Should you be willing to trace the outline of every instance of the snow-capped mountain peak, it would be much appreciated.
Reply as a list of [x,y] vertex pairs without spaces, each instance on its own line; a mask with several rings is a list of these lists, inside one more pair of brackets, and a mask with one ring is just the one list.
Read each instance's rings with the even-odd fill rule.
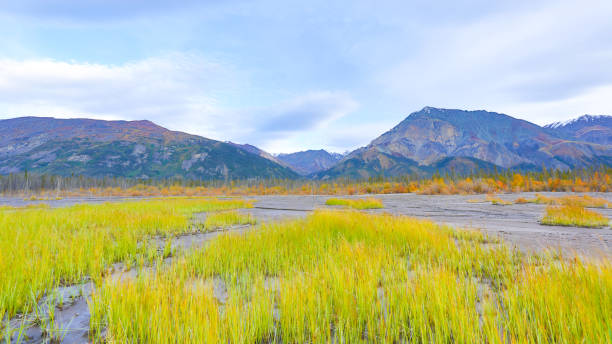
[[564,121],[560,121],[549,124],[544,126],[545,128],[554,129],[560,129],[565,127],[572,126],[579,124],[583,125],[587,125],[591,123],[594,123],[600,120],[612,120],[612,116],[600,115],[588,115],[588,114],[580,117]]

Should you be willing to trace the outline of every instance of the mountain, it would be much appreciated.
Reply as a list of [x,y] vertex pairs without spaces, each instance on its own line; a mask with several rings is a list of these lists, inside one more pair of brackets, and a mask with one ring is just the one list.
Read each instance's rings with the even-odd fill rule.
[[287,165],[282,161],[278,159],[273,155],[253,145],[247,144],[240,144],[228,141],[226,143],[252,154],[256,155],[269,160],[284,167],[292,169],[291,166]]
[[489,162],[470,157],[445,157],[428,166],[430,170],[444,172],[453,172],[460,175],[465,175],[475,171],[480,171],[491,172],[504,170],[503,168]]
[[[396,126],[373,141],[368,145],[352,152],[333,168],[317,173],[315,177],[324,179],[342,176],[359,176],[363,178],[376,175],[427,174],[434,170],[469,171],[473,169],[489,169],[497,167],[502,169],[546,166],[552,168],[565,169],[612,163],[612,146],[608,144],[600,144],[594,140],[606,141],[605,130],[597,126],[591,126],[590,135],[577,136],[573,134],[562,135],[549,128],[544,128],[532,123],[503,114],[485,111],[470,111],[427,107],[411,114]],[[578,133],[588,129],[581,128],[573,132]],[[593,138],[590,142],[582,138]]]
[[398,156],[389,155],[383,152],[378,152],[371,150],[363,150],[358,152],[354,152],[329,169],[312,174],[314,179],[321,179],[325,180],[338,178],[363,179],[370,177],[382,175],[389,176],[396,176],[408,174],[422,176],[430,174],[429,169],[422,168],[416,161]]
[[585,115],[578,118],[564,122],[557,122],[544,126],[551,134],[571,140],[588,142],[605,145],[612,145],[612,116],[599,116]]
[[411,114],[393,128],[365,146],[345,155],[319,150],[312,150],[274,156],[252,145],[217,141],[198,136],[166,129],[149,121],[107,121],[87,119],[59,119],[44,117],[28,117],[0,120],[0,175],[26,171],[63,175],[114,176],[144,178],[225,179],[266,178],[296,178],[300,175],[321,179],[344,177],[359,179],[382,175],[397,176],[405,174],[427,176],[437,171],[467,173],[474,170],[537,169],[543,167],[562,169],[603,165],[612,166],[612,117],[586,115],[570,121],[553,123],[544,127],[503,114],[485,111],[470,111],[427,107]]
[[330,153],[322,149],[320,150],[310,150],[286,154],[279,154],[276,158],[299,174],[304,176],[328,169],[337,164],[343,157],[343,155],[338,153]]
[[114,176],[146,178],[230,179],[262,177],[292,178],[297,176],[293,171],[272,161],[229,144],[194,135],[168,130],[149,121],[109,121],[86,119],[60,119],[41,117],[22,117],[0,121],[0,174],[16,173],[26,170],[34,172],[63,175]]

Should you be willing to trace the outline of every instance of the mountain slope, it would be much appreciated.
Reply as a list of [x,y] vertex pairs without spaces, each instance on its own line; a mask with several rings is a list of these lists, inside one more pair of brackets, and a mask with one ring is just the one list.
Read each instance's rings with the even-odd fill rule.
[[163,178],[212,179],[268,177],[287,178],[297,177],[294,172],[269,160],[222,142],[180,132],[171,131],[147,121],[106,121],[86,119],[63,119],[28,117],[0,120],[0,173],[4,174],[25,171],[64,175],[113,176],[148,178]]
[[374,140],[368,147],[394,155],[398,155],[415,160],[421,164],[428,165],[443,157],[450,156],[467,156],[490,162],[506,168],[524,162],[528,162],[524,155],[525,151],[534,150],[538,160],[547,159],[544,155],[537,153],[537,147],[545,146],[560,141],[546,134],[539,126],[526,121],[515,119],[509,116],[492,112],[439,109],[427,107],[420,111],[413,113],[395,127]]
[[343,157],[341,154],[335,153],[330,153],[322,149],[320,150],[310,150],[286,154],[279,154],[276,158],[301,175],[306,176],[332,167],[338,163]]
[[274,162],[280,165],[291,169],[291,166],[289,166],[271,154],[255,146],[248,144],[240,144],[228,141],[226,143],[252,154],[256,155]]
[[557,122],[544,126],[551,134],[568,139],[578,141],[588,142],[605,145],[612,145],[612,116],[599,116],[585,115],[578,118],[564,122]]
[[340,178],[361,179],[377,176],[390,176],[409,175],[425,176],[432,172],[428,169],[420,166],[416,161],[398,156],[394,156],[379,152],[365,150],[365,151],[347,157],[331,168],[323,171],[318,172],[312,175],[314,179],[320,179],[324,180]]
[[[316,178],[331,178],[341,175],[359,175],[363,177],[382,174],[391,176],[414,172],[425,173],[437,169],[452,169],[458,171],[469,171],[477,167],[488,169],[497,166],[503,169],[526,166],[546,166],[552,168],[564,169],[603,164],[609,164],[612,156],[612,146],[590,142],[586,140],[577,141],[576,136],[560,135],[532,123],[494,112],[480,111],[469,111],[427,107],[411,114],[396,126],[371,142],[368,146],[359,149],[351,153],[335,167],[317,174]],[[397,161],[397,166],[393,163],[381,163],[382,162]],[[449,156],[456,159],[445,161]]]
[[428,166],[432,170],[442,172],[450,172],[462,175],[468,174],[472,172],[481,171],[491,172],[504,170],[503,168],[489,162],[469,157],[445,157]]

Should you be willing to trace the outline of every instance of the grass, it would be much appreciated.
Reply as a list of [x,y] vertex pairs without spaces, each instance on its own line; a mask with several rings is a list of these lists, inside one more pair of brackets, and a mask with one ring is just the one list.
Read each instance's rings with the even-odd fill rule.
[[196,230],[189,221],[194,212],[199,212],[248,207],[249,203],[239,200],[230,200],[175,198],[94,205],[83,204],[62,208],[50,208],[44,205],[22,208],[4,207],[0,209],[0,320],[14,317],[17,313],[32,310],[47,292],[58,286],[79,283],[90,278],[96,281],[101,280],[110,264],[121,262],[143,264],[158,258],[162,254],[155,243],[148,239],[154,236],[170,236]]
[[609,226],[610,221],[606,216],[591,210],[586,209],[583,207],[575,205],[565,205],[561,206],[551,206],[547,207],[545,215],[540,222],[546,225],[569,226],[592,228],[597,228]]
[[384,207],[384,206],[381,200],[373,198],[361,199],[351,199],[329,198],[325,203],[326,205],[335,206],[342,206],[354,209],[362,210],[367,209],[379,209]]
[[506,201],[499,198],[494,195],[487,195],[486,199],[492,203],[494,205],[510,205],[514,203],[512,202]]
[[582,207],[589,208],[612,208],[612,203],[603,198],[598,197],[594,197],[587,195],[577,196],[579,195],[571,195],[559,197],[548,197],[540,194],[536,194],[536,197],[532,199],[519,198],[514,202],[518,204],[531,203],[553,205],[562,205]]
[[226,228],[235,225],[251,225],[256,223],[256,219],[249,214],[242,214],[235,211],[223,211],[221,212],[216,212],[207,214],[206,219],[204,223],[204,229],[207,231]]
[[[319,343],[486,342],[595,343],[612,342],[612,267],[607,259],[595,264],[576,259],[564,261],[550,256],[525,256],[514,250],[475,231],[458,231],[429,222],[399,216],[367,214],[355,211],[318,211],[304,219],[263,225],[244,233],[225,233],[195,251],[179,251],[168,265],[158,264],[139,273],[138,277],[112,278],[106,275],[108,266],[117,261],[140,265],[165,257],[171,246],[169,239],[163,249],[148,238],[202,230],[189,221],[194,212],[209,211],[203,230],[211,230],[239,223],[251,223],[254,219],[231,210],[250,206],[241,200],[171,198],[97,205],[82,205],[55,209],[40,205],[24,208],[0,207],[0,321],[12,318],[16,313],[30,311],[41,313],[40,304],[55,286],[73,284],[92,278],[97,286],[88,302],[91,311],[90,334],[94,342],[174,343],[181,342],[230,343]],[[53,305],[39,317],[49,340],[60,340],[65,332],[54,323]],[[10,329],[0,322],[0,337],[7,341],[24,329]],[[221,296],[220,290],[227,290],[227,297]]]
[[[123,282],[107,278],[90,300],[92,315],[90,326],[94,341],[164,343],[179,342],[234,343],[367,343],[531,342],[550,343],[596,343],[611,342],[612,268],[607,260],[597,264],[586,264],[579,260],[561,261],[548,256],[529,258],[502,245],[484,248],[489,239],[479,232],[460,232],[425,221],[387,215],[374,215],[351,211],[319,211],[305,219],[273,224],[264,224],[252,232],[223,234],[203,248],[176,258],[171,265]],[[220,281],[227,289],[228,299],[217,298],[215,281]]]

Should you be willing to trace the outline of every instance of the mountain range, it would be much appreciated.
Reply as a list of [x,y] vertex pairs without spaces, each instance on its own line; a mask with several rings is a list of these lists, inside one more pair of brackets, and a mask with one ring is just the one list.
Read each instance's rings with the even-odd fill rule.
[[64,119],[29,117],[0,120],[0,174],[6,174],[27,171],[59,175],[115,176],[141,178],[229,179],[259,178],[295,178],[299,176],[290,169],[265,158],[230,144],[180,132],[171,131],[148,121],[108,121],[85,119]]
[[306,176],[322,171],[326,170],[336,165],[339,161],[343,159],[345,155],[338,153],[331,153],[323,149],[319,150],[309,150],[287,154],[280,154],[275,157],[301,175]]
[[612,165],[612,147],[611,142],[612,116],[585,116],[563,123],[555,123],[544,127],[500,113],[481,111],[469,111],[426,107],[411,114],[393,128],[374,140],[368,145],[352,152],[331,169],[317,173],[314,177],[320,179],[342,177],[364,178],[376,175],[396,176],[404,174],[423,175],[451,169],[464,172],[473,169],[538,169],[542,167],[565,169],[598,165]]
[[545,126],[544,128],[552,134],[569,140],[590,142],[605,145],[612,145],[612,116],[598,116],[584,115],[584,116],[564,122],[556,122]]
[[596,116],[586,115],[570,121],[553,123],[542,127],[532,123],[499,113],[484,111],[471,111],[426,107],[410,114],[403,121],[365,146],[347,154],[330,153],[324,150],[311,150],[287,154],[272,155],[252,145],[217,141],[194,135],[168,130],[149,121],[107,121],[87,119],[59,119],[44,117],[28,117],[0,120],[0,175],[25,171],[63,175],[116,176],[142,178],[229,179],[266,178],[298,178],[331,179],[340,177],[365,178],[382,175],[398,176],[407,174],[425,176],[440,170],[467,173],[474,170],[555,168],[560,169],[605,165],[612,166],[612,116]]

